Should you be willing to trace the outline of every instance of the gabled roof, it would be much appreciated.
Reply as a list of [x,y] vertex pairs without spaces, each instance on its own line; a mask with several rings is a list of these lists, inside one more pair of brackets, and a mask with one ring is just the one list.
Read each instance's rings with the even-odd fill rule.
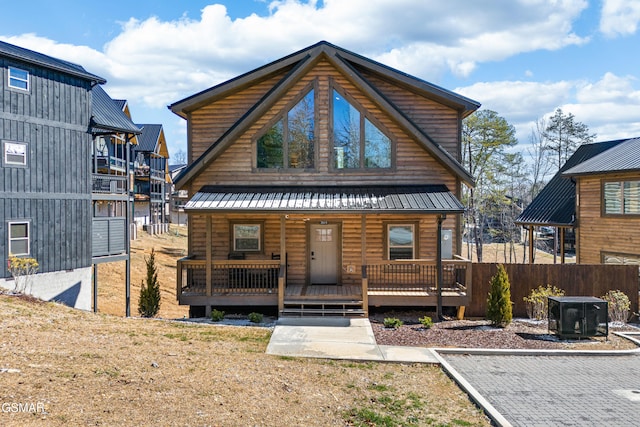
[[285,73],[283,78],[271,89],[197,159],[178,176],[176,183],[179,188],[195,177],[230,145],[241,134],[262,115],[322,58],[326,59],[395,120],[399,125],[449,170],[469,185],[473,185],[474,179],[455,158],[438,144],[368,81],[358,69],[363,69],[411,90],[427,98],[432,99],[460,112],[461,117],[465,117],[477,109],[481,104],[467,98],[326,42],[323,41],[221,84],[179,101],[169,106],[174,113],[184,118],[192,111],[223,98],[256,82],[273,75]]
[[88,72],[81,66],[77,64],[59,59],[37,52],[0,41],[0,56],[8,57],[35,65],[41,67],[50,69],[64,73],[90,81],[101,84],[106,83],[106,80],[98,76]]
[[92,113],[90,129],[91,133],[95,134],[114,133],[125,133],[140,134],[142,131],[124,114],[122,110],[109,96],[99,84],[92,88]]
[[569,169],[564,172],[564,176],[572,176],[613,173],[626,172],[635,172],[640,171],[640,138],[634,138],[625,140],[604,152]]
[[519,216],[515,221],[516,224],[527,225],[572,226],[575,221],[575,201],[576,197],[575,182],[564,174],[565,172],[621,144],[625,140],[617,140],[581,145],[549,182]]
[[464,207],[444,185],[402,186],[319,186],[303,187],[273,186],[269,187],[249,186],[205,186],[190,199],[185,206],[185,211],[198,212],[228,211],[263,212],[310,212],[314,213],[339,211],[360,212],[404,213],[411,211],[423,213],[427,212],[435,214],[460,213],[464,211]]
[[137,152],[148,152],[157,154],[165,158],[169,158],[169,155],[164,135],[162,124],[136,124],[142,129],[142,133],[138,138],[138,143],[134,150]]

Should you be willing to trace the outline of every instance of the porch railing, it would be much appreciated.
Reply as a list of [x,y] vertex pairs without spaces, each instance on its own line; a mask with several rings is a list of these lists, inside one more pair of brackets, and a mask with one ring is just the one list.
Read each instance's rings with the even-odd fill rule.
[[[210,273],[208,272],[206,260],[194,259],[187,257],[177,261],[177,293],[178,297],[183,294],[207,296],[221,294],[274,294],[278,292],[280,271],[280,260],[242,260],[212,261]],[[212,277],[207,280],[208,273]]]
[[[437,266],[435,261],[417,260],[398,260],[369,264],[363,272],[367,282],[368,291],[421,291],[430,293],[437,291]],[[471,282],[471,262],[466,260],[442,260],[443,277],[442,279],[443,291],[466,292],[468,286]]]

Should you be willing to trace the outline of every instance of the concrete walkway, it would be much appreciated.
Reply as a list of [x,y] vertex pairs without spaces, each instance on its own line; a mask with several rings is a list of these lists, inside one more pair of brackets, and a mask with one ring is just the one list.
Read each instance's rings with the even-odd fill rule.
[[281,318],[277,322],[267,349],[267,354],[286,356],[373,361],[401,362],[412,363],[439,363],[433,351],[427,348],[377,345],[369,320],[365,318],[325,317],[306,317],[302,318]]

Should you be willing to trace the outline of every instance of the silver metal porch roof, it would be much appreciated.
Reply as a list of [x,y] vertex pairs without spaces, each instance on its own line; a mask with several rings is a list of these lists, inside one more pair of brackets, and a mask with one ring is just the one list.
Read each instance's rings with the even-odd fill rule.
[[183,209],[188,212],[210,212],[214,211],[235,212],[329,212],[344,211],[352,213],[380,212],[393,213],[460,213],[464,211],[463,204],[443,185],[426,185],[424,186],[380,186],[362,187],[358,186],[286,187],[206,186],[192,196]]

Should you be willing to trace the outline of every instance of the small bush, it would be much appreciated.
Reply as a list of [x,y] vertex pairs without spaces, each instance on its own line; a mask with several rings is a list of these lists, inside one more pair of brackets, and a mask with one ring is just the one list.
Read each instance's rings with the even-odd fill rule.
[[617,290],[610,290],[601,298],[608,302],[608,314],[610,321],[617,322],[626,323],[629,317],[629,313],[631,304],[628,296],[621,291]]
[[548,318],[548,296],[564,296],[565,292],[557,287],[547,284],[546,287],[541,285],[536,289],[532,289],[528,297],[524,297],[523,299],[526,303],[528,317],[532,319],[543,320]]
[[253,312],[248,315],[248,317],[249,321],[253,323],[261,323],[263,320],[263,316],[261,313]]
[[403,323],[400,319],[396,318],[384,318],[383,323],[385,328],[391,328],[396,329],[400,328],[403,324]]
[[218,322],[223,320],[225,315],[225,312],[220,310],[214,309],[213,309],[211,313],[211,320],[214,322]]
[[428,316],[423,316],[425,317],[420,318],[419,321],[425,329],[429,329],[433,326],[433,322],[432,318]]
[[512,303],[511,299],[509,278],[502,264],[499,264],[497,273],[492,277],[490,285],[490,290],[487,301],[487,317],[494,326],[506,327],[512,321]]
[[140,294],[138,304],[138,312],[143,317],[153,317],[157,315],[159,311],[161,302],[160,283],[159,285],[157,268],[155,262],[155,253],[153,249],[148,260],[145,256],[146,270],[146,284],[144,280],[141,284]]
[[8,262],[8,268],[15,281],[14,292],[21,293],[32,291],[28,288],[30,288],[32,278],[38,272],[39,264],[35,258],[27,257],[17,257],[10,254]]

